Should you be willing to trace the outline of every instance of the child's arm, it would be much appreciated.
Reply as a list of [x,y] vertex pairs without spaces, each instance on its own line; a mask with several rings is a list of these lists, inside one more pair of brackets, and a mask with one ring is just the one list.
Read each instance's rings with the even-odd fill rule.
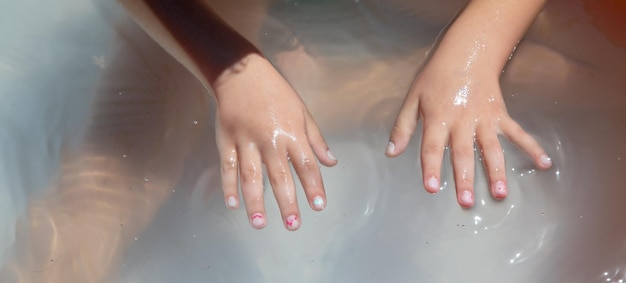
[[534,161],[539,168],[550,168],[551,161],[539,144],[514,121],[507,112],[499,85],[499,77],[512,51],[544,4],[545,0],[472,0],[447,31],[430,59],[417,76],[404,102],[391,133],[387,155],[395,157],[404,151],[416,126],[418,119],[422,119],[423,127],[421,153],[424,187],[431,193],[438,192],[440,185],[440,172],[445,145],[450,144],[458,202],[462,207],[471,207],[474,203],[474,141],[478,144],[483,155],[486,169],[489,177],[491,195],[498,200],[504,198],[507,194],[505,167],[503,153],[497,135],[502,134],[521,147]]
[[269,62],[255,47],[225,23],[207,6],[197,0],[120,0],[141,26],[206,85],[211,86],[214,90],[218,108],[216,118],[216,138],[221,161],[221,175],[226,205],[232,208],[238,207],[240,202],[238,190],[240,184],[250,221],[254,228],[263,228],[267,222],[263,201],[263,164],[267,169],[267,173],[287,229],[294,230],[298,228],[301,220],[297,203],[293,178],[290,168],[291,163],[299,177],[311,207],[316,210],[324,209],[326,199],[320,171],[316,159],[328,167],[337,163],[311,115],[295,91]]

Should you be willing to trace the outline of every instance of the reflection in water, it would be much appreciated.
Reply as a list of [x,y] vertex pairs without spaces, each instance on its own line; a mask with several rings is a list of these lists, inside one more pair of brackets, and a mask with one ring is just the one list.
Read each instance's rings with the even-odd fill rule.
[[[3,245],[1,282],[401,282],[623,282],[626,259],[626,227],[617,216],[624,213],[626,158],[624,100],[623,66],[610,61],[625,58],[626,52],[597,34],[581,16],[587,7],[581,2],[555,13],[564,4],[555,0],[545,10],[503,75],[503,89],[512,116],[540,140],[556,164],[549,171],[537,171],[523,154],[502,139],[507,162],[510,197],[500,202],[489,197],[486,175],[478,169],[476,179],[476,206],[468,210],[456,206],[450,162],[444,164],[441,191],[435,195],[426,194],[419,180],[418,139],[396,160],[383,155],[391,125],[404,94],[442,24],[427,9],[410,1],[359,1],[284,1],[270,6],[259,33],[261,46],[302,95],[341,162],[334,168],[323,168],[329,202],[325,212],[302,211],[303,226],[297,233],[285,232],[269,189],[266,193],[269,225],[260,232],[249,227],[244,210],[230,211],[223,205],[208,97],[201,85],[111,4],[62,6],[80,8],[50,8],[50,15],[31,15],[42,19],[10,43],[0,43],[0,124],[0,136],[4,145],[0,167],[3,218],[0,226]],[[29,44],[18,46],[30,36],[64,46],[42,59]],[[28,1],[11,8],[27,15]],[[34,82],[39,88],[25,87],[35,74],[45,78]],[[247,19],[228,18],[239,28]],[[75,50],[74,55],[58,56],[64,49]],[[586,38],[587,44],[562,45]],[[22,58],[41,58],[35,64]],[[330,23],[340,19],[341,29]],[[22,24],[18,17],[9,21]]]

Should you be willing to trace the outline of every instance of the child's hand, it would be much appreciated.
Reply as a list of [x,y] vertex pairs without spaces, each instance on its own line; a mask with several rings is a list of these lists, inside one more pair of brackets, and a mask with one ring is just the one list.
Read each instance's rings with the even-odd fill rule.
[[502,199],[507,196],[506,173],[503,154],[497,135],[502,134],[519,146],[531,157],[539,168],[550,168],[551,161],[539,144],[510,117],[505,106],[498,81],[499,72],[492,72],[487,68],[482,68],[475,55],[461,58],[457,55],[464,53],[452,48],[451,52],[439,51],[418,75],[404,102],[391,133],[387,156],[396,157],[404,151],[416,126],[418,119],[422,119],[423,127],[421,151],[421,159],[424,186],[429,193],[436,193],[440,188],[440,171],[445,147],[450,144],[458,202],[463,207],[471,207],[474,203],[474,141],[479,147],[489,179],[491,195],[496,199]]
[[263,228],[266,224],[263,194],[263,165],[265,165],[272,188],[280,209],[285,227],[290,230],[297,230],[301,222],[293,179],[290,168],[291,162],[303,186],[307,198],[312,209],[323,210],[327,201],[317,159],[326,166],[332,166],[338,163],[330,151],[316,123],[295,91],[266,59],[256,54],[251,54],[223,73],[214,84],[218,106],[216,122],[216,138],[221,161],[221,175],[226,204],[231,208],[239,207],[238,183],[239,181],[251,225],[256,228]]

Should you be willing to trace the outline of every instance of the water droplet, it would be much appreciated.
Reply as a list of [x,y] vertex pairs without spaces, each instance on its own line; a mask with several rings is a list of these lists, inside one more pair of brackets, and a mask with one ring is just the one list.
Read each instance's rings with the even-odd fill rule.
[[198,123],[197,119],[196,121],[195,119],[193,122],[194,125],[197,125]]
[[123,154],[122,157],[125,158],[128,156],[125,154]]
[[146,176],[144,179],[145,182],[148,182],[149,180],[148,176],[147,178]]
[[134,240],[137,241],[138,239],[138,237],[134,237]]

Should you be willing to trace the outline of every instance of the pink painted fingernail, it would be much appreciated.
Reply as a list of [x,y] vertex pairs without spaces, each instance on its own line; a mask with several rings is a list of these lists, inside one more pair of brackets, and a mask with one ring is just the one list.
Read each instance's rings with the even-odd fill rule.
[[323,198],[319,196],[316,196],[313,200],[313,207],[318,210],[323,210],[325,207],[325,202]]
[[552,164],[551,158],[548,155],[544,154],[540,157],[540,163],[546,167],[550,167]]
[[429,192],[435,193],[440,189],[440,185],[439,181],[435,176],[431,176],[428,180],[427,183],[428,189],[429,187]]
[[386,151],[386,154],[389,155],[393,154],[395,150],[395,145],[391,140],[388,144]]
[[251,216],[251,223],[254,228],[258,229],[262,228],[266,225],[266,221],[264,216],[260,213],[256,213]]
[[461,194],[460,200],[463,205],[467,207],[469,207],[473,206],[474,202],[474,196],[472,192],[468,190],[464,190]]
[[494,190],[494,195],[498,198],[502,198],[506,197],[507,193],[507,188],[505,182],[500,180],[495,183]]
[[296,215],[291,215],[286,218],[286,228],[293,231],[298,229],[300,225],[300,223]]
[[227,207],[232,208],[233,208],[237,207],[238,203],[237,198],[236,198],[233,196],[229,196],[227,199],[227,204],[226,202]]

